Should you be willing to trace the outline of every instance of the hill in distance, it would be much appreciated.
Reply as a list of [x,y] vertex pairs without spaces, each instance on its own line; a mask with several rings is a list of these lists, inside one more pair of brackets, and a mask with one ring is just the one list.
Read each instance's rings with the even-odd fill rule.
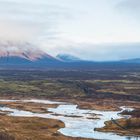
[[28,67],[33,68],[39,67],[38,68],[79,68],[85,68],[90,69],[88,68],[93,68],[96,66],[104,67],[105,66],[110,66],[110,65],[114,67],[115,64],[117,68],[117,66],[118,64],[123,66],[123,64],[129,65],[130,64],[136,64],[136,65],[140,64],[140,59],[135,59],[116,61],[100,62],[90,61],[86,61],[79,58],[75,56],[67,54],[60,54],[55,57],[53,57],[50,55],[41,50],[34,46],[28,43],[20,43],[2,42],[4,43],[0,43],[0,68],[13,68],[11,67],[20,68],[24,68]]
[[19,44],[21,43],[17,44],[14,44],[10,42],[3,42],[5,43],[0,43],[0,65],[24,65],[31,64],[29,65],[33,64],[31,65],[40,64],[44,64],[50,62],[54,62],[58,61],[57,59],[49,55],[41,50],[36,48],[30,44],[29,43]]
[[59,54],[55,57],[64,62],[76,62],[83,61],[83,60],[75,56],[68,54]]
[[137,58],[133,59],[121,60],[121,62],[128,63],[135,63],[140,64],[140,58]]

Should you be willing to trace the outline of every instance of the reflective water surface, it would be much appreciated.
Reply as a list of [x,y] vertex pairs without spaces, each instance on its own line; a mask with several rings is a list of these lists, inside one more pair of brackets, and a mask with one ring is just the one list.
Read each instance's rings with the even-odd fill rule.
[[[120,136],[116,134],[112,133],[107,133],[94,131],[95,128],[99,128],[104,126],[104,122],[110,120],[112,119],[110,118],[118,119],[124,117],[118,114],[119,113],[121,112],[117,111],[107,111],[89,110],[79,109],[78,110],[77,105],[73,105],[68,103],[61,102],[57,102],[45,100],[22,100],[19,102],[30,102],[46,104],[56,104],[60,105],[56,108],[50,108],[47,110],[53,113],[45,113],[47,114],[41,113],[34,113],[32,112],[15,109],[10,108],[6,107],[0,107],[0,110],[3,111],[7,111],[10,113],[7,115],[11,116],[26,117],[35,117],[48,118],[57,119],[63,121],[65,124],[65,128],[62,128],[58,131],[67,136],[76,137],[91,138],[107,140],[140,140],[140,137],[128,136]],[[18,100],[0,100],[0,102],[16,102],[20,100]],[[122,110],[132,110],[131,108],[121,107]]]

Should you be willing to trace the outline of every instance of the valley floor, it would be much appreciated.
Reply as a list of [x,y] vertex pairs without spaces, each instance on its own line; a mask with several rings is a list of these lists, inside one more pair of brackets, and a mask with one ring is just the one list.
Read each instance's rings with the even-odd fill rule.
[[[43,99],[47,99],[57,101],[61,101],[73,103],[78,105],[78,108],[85,109],[89,109],[104,110],[113,111],[120,110],[119,107],[121,106],[125,106],[133,108],[139,110],[138,113],[140,115],[140,69],[130,69],[116,70],[112,69],[106,70],[97,70],[83,71],[76,70],[68,71],[64,70],[60,71],[28,71],[24,70],[20,71],[0,70],[0,99]],[[0,137],[4,140],[61,140],[59,139],[66,140],[85,140],[81,138],[73,138],[64,136],[56,131],[61,128],[65,126],[61,121],[50,119],[30,118],[20,117],[21,118],[13,117],[9,117],[0,112]],[[140,135],[140,122],[139,117],[131,115],[131,125],[127,126],[126,123],[126,119],[118,120],[119,124],[124,127],[128,127],[126,131],[119,128],[111,122],[106,122],[106,126],[103,128],[97,130],[107,132],[112,132],[113,128],[113,132],[118,133],[122,135],[129,135],[131,130],[133,130],[132,135]],[[8,103],[4,102],[0,104],[1,106],[5,105],[8,107],[34,112],[43,113],[47,113],[46,108],[53,108],[58,106],[56,105],[44,105],[36,103],[26,103],[14,102]],[[134,122],[137,122],[138,126],[135,126]]]

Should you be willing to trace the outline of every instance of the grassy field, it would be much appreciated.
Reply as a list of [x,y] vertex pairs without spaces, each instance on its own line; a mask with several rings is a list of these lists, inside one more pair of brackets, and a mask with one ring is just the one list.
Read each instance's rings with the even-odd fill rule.
[[105,122],[105,127],[96,129],[97,131],[108,132],[112,132],[117,133],[123,135],[131,135],[129,136],[133,135],[136,136],[140,136],[140,118],[132,118],[134,117],[127,119],[120,119],[115,121],[122,127],[120,127],[112,122],[112,121]]
[[48,119],[36,118],[35,117],[33,118],[15,117],[11,117],[0,115],[0,139],[3,140],[47,140],[45,139],[50,140],[84,140],[86,139],[78,138],[74,138],[66,137],[60,134],[57,130],[64,127],[64,124],[60,121],[52,119]]
[[106,70],[102,71],[98,70],[86,71],[65,71],[67,70],[59,71],[32,71],[34,70],[26,71],[5,71],[1,70],[0,73],[0,96],[15,96],[28,97],[57,98],[61,97],[62,98],[96,98],[109,98],[127,100],[136,101],[140,101],[140,72],[137,70],[132,71],[128,70],[117,71],[111,70]]
[[[90,109],[107,110],[119,110],[119,106],[129,106],[134,108],[140,110],[140,69],[101,69],[93,69],[91,70],[60,70],[56,71],[50,70],[46,71],[34,70],[0,70],[0,97],[5,99],[6,98],[12,99],[31,98],[35,98],[56,100],[72,102],[78,104],[80,108]],[[72,139],[58,134],[57,137],[52,135],[53,134],[44,135],[44,128],[38,127],[37,131],[35,126],[44,126],[48,126],[49,131],[56,132],[58,128],[63,126],[61,122],[54,121],[54,125],[59,127],[53,128],[47,125],[48,119],[45,122],[36,118],[29,120],[25,118],[16,119],[9,117],[0,115],[0,136],[5,140],[19,140],[17,133],[25,139],[30,140],[35,140],[36,137],[39,140],[47,139],[46,138],[56,140],[60,138],[65,140],[66,139]],[[138,117],[133,116],[136,112],[132,112],[130,115],[132,115],[129,127],[127,125],[128,120],[118,120],[124,127],[128,127],[129,130],[135,129],[135,133],[138,134],[140,133],[140,126],[135,126],[139,121]],[[17,103],[8,104],[10,107],[22,109],[31,111],[36,112],[43,112],[45,108],[38,108],[38,105],[33,105],[27,104],[23,106],[17,104]],[[113,128],[115,132],[126,135],[129,133],[120,129],[110,122],[106,122],[106,127],[98,130],[101,131],[110,132]],[[35,135],[31,136],[32,128],[36,131],[34,131]],[[4,121],[8,122],[8,125],[2,122]],[[136,111],[139,116],[140,111]],[[17,127],[19,131],[17,132],[15,128]],[[36,136],[36,135],[40,136],[40,139]],[[13,125],[15,127],[9,127]],[[27,129],[25,128],[30,125]]]

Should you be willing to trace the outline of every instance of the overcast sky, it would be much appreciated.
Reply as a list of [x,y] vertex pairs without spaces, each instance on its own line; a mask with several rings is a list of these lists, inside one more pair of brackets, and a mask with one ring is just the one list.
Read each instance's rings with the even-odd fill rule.
[[48,53],[54,56],[61,53],[71,54],[80,57],[84,59],[95,60],[114,60],[132,58],[136,58],[140,57],[140,0],[0,0],[0,41],[23,42],[29,42],[39,47]]

